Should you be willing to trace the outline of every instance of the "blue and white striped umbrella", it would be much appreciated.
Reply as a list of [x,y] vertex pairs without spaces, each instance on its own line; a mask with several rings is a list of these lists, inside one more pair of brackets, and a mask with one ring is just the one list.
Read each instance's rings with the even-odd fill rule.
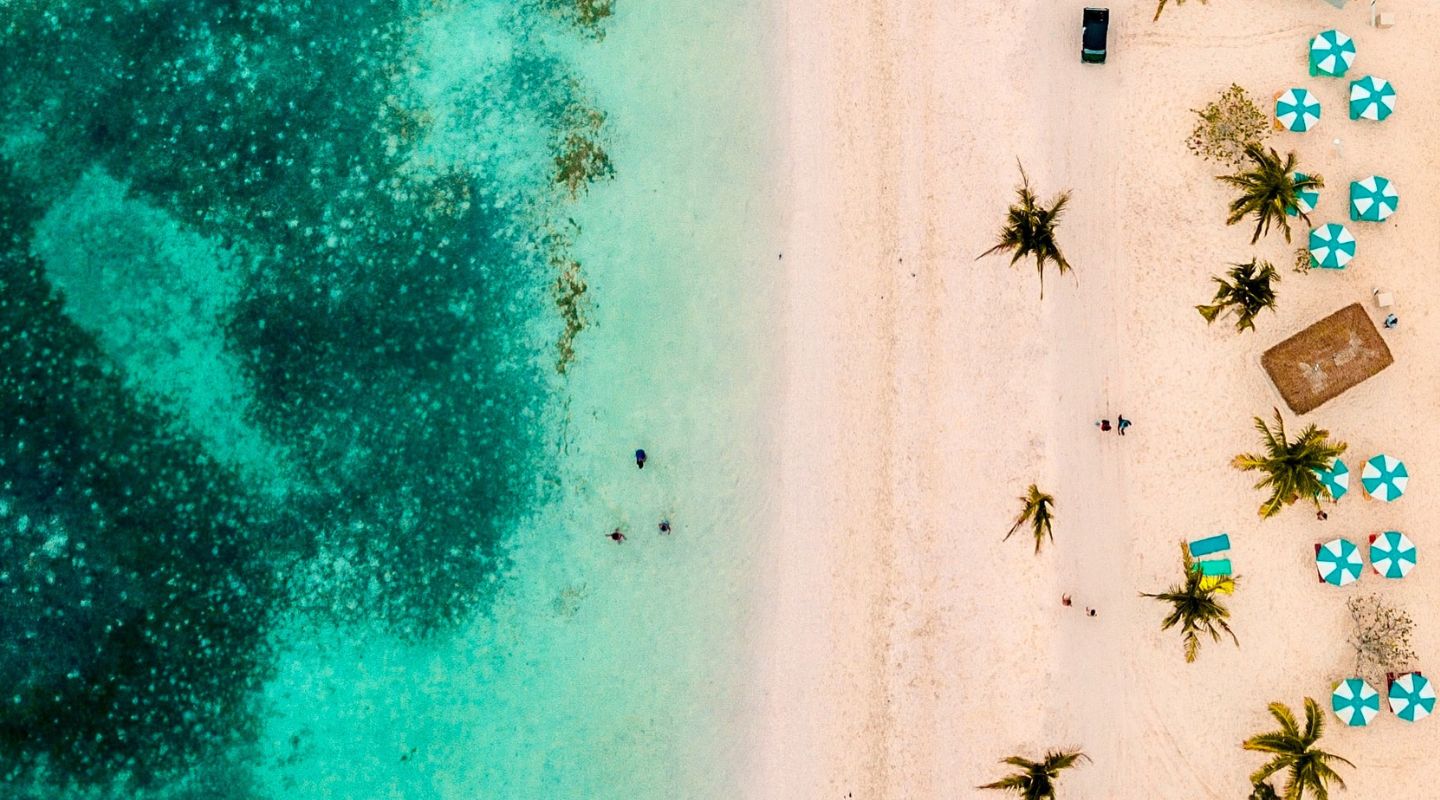
[[1408,483],[1408,471],[1402,461],[1381,453],[1373,457],[1367,461],[1362,471],[1361,480],[1365,492],[1371,496],[1389,502],[1395,500],[1404,494]]
[[1358,579],[1363,571],[1363,563],[1358,547],[1347,539],[1337,538],[1323,544],[1316,554],[1316,562],[1320,577],[1325,581],[1337,586],[1344,586]]
[[1318,228],[1312,229],[1309,235],[1309,249],[1313,266],[1329,269],[1344,269],[1353,259],[1356,253],[1356,240],[1346,227],[1337,223],[1328,223]]
[[1433,713],[1436,701],[1436,694],[1432,683],[1421,674],[1413,672],[1407,672],[1396,678],[1389,686],[1389,704],[1393,713],[1402,720],[1413,722],[1424,718]]
[[1350,83],[1349,113],[1351,119],[1384,120],[1394,111],[1396,96],[1395,88],[1388,80],[1368,75]]
[[1348,726],[1366,726],[1379,714],[1380,702],[1378,691],[1360,677],[1343,679],[1336,685],[1332,693],[1332,707],[1337,716]]
[[1372,567],[1377,573],[1387,578],[1402,578],[1409,574],[1417,562],[1417,550],[1415,545],[1404,533],[1397,531],[1387,531],[1372,538],[1369,548],[1369,556]]
[[[1318,187],[1313,186],[1297,190],[1297,206],[1287,206],[1286,211],[1289,216],[1296,216],[1300,213],[1308,214],[1314,211],[1320,197],[1320,191]],[[1292,174],[1295,181],[1305,180],[1308,176],[1302,173],[1296,172]]]
[[1337,458],[1328,470],[1314,470],[1325,489],[1334,500],[1338,500],[1348,492],[1350,472],[1347,465],[1342,460]]
[[1282,93],[1276,100],[1275,117],[1285,129],[1296,132],[1304,132],[1313,128],[1318,122],[1321,115],[1321,105],[1318,99],[1308,90],[1301,88],[1291,88]]
[[1383,221],[1392,215],[1398,208],[1399,194],[1390,180],[1381,176],[1373,175],[1350,184],[1351,212],[1351,220],[1376,221]]
[[1353,63],[1356,53],[1354,41],[1347,35],[1337,30],[1331,29],[1321,33],[1311,40],[1309,62],[1311,75],[1322,75],[1336,77],[1343,76]]

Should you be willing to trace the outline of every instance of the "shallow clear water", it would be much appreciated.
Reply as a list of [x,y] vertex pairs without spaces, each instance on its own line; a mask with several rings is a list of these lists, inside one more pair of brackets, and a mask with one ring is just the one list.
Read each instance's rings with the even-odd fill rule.
[[[0,782],[19,796],[425,797],[711,797],[734,789],[729,727],[740,710],[751,552],[763,511],[774,286],[763,7],[621,1],[617,15],[592,27],[561,3],[254,3],[176,1],[9,4],[0,9],[0,352],[0,597],[0,677],[11,690],[0,708]],[[652,456],[643,471],[630,458],[637,446]],[[619,546],[603,536],[617,526],[630,538]]]

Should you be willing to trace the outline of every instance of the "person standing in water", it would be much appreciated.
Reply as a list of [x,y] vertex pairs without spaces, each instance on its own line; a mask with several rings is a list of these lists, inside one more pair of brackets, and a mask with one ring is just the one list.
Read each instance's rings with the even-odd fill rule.
[[670,534],[672,529],[668,518],[660,521],[658,528],[661,534]]
[[644,449],[637,449],[635,452],[635,460],[638,468],[643,469],[647,459],[647,455]]
[[617,543],[622,543],[626,540],[625,536],[618,527],[605,536],[608,538]]

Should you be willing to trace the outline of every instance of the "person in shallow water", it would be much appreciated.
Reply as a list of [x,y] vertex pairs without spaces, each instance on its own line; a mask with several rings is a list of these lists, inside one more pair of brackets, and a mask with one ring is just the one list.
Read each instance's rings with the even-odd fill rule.
[[638,468],[643,469],[647,459],[647,455],[644,449],[637,449],[635,452],[635,460]]
[[658,527],[661,534],[667,534],[671,533],[671,526],[668,520],[661,520]]
[[618,527],[605,536],[613,541],[617,543],[622,543],[627,539]]

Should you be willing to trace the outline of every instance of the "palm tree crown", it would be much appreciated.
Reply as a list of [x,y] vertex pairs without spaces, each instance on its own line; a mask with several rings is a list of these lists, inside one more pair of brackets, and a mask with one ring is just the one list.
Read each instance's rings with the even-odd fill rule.
[[1273,430],[1258,416],[1254,421],[1264,440],[1265,454],[1240,454],[1233,459],[1233,466],[1243,471],[1261,471],[1266,476],[1254,485],[1258,489],[1269,489],[1272,495],[1260,506],[1259,515],[1263,518],[1274,516],[1285,506],[1303,497],[1312,498],[1319,509],[1319,495],[1325,490],[1316,471],[1329,469],[1335,459],[1346,450],[1346,443],[1330,441],[1328,431],[1311,424],[1304,428],[1296,440],[1287,440],[1279,409],[1274,409],[1276,425]]
[[1056,800],[1055,780],[1062,771],[1089,759],[1082,751],[1047,751],[1042,761],[1032,761],[1020,756],[1011,756],[1001,761],[1023,771],[1010,774],[997,781],[977,787],[984,789],[994,789],[1013,792],[1020,795],[1025,800]]
[[[1215,641],[1219,642],[1222,632],[1229,635],[1238,647],[1238,640],[1228,624],[1229,612],[1215,597],[1220,585],[1204,588],[1204,576],[1200,571],[1192,569],[1193,562],[1187,546],[1182,542],[1181,547],[1184,582],[1171,587],[1168,591],[1154,594],[1142,593],[1143,597],[1153,598],[1172,605],[1172,610],[1162,623],[1162,630],[1167,630],[1177,625],[1181,626],[1186,662],[1193,662],[1198,654],[1201,633],[1207,633]],[[1235,578],[1226,578],[1233,587]]]
[[1305,701],[1305,727],[1301,730],[1291,710],[1282,703],[1271,703],[1268,708],[1281,730],[1254,735],[1243,742],[1244,749],[1272,754],[1272,758],[1249,778],[1253,784],[1260,784],[1276,773],[1288,770],[1287,780],[1282,795],[1286,800],[1303,800],[1307,790],[1317,800],[1328,800],[1328,786],[1331,781],[1344,789],[1345,783],[1330,765],[1332,761],[1354,767],[1352,763],[1342,757],[1314,748],[1322,735],[1324,726],[1323,713],[1314,699],[1307,697]]
[[1291,234],[1286,209],[1296,209],[1297,215],[1308,224],[1310,218],[1299,208],[1298,193],[1302,189],[1323,187],[1323,178],[1313,175],[1299,180],[1293,174],[1296,167],[1296,157],[1292,151],[1282,161],[1275,149],[1252,143],[1246,146],[1245,154],[1254,164],[1253,168],[1230,175],[1217,176],[1220,181],[1241,189],[1241,195],[1230,204],[1227,224],[1235,224],[1251,214],[1256,218],[1256,226],[1252,241],[1252,245],[1264,234],[1268,234],[1271,223],[1278,223],[1284,233],[1286,241],[1290,242]]
[[993,253],[1009,251],[1012,255],[1011,266],[1027,256],[1034,256],[1040,278],[1042,300],[1044,272],[1047,262],[1054,262],[1061,275],[1071,272],[1071,267],[1059,249],[1054,230],[1069,200],[1069,191],[1063,192],[1056,197],[1048,208],[1040,204],[1036,196],[1029,187],[1028,178],[1021,164],[1022,183],[1017,189],[1018,203],[1009,207],[1006,223],[1002,228],[996,245],[979,256],[977,260]]
[[1234,264],[1228,273],[1229,280],[1217,276],[1213,278],[1218,287],[1212,304],[1195,306],[1197,310],[1208,323],[1212,323],[1229,309],[1236,314],[1236,331],[1254,330],[1254,318],[1264,309],[1274,310],[1276,299],[1273,283],[1279,283],[1279,274],[1270,262],[1253,259],[1248,264]]
[[1052,495],[1041,492],[1036,484],[1031,484],[1026,494],[1018,499],[1024,504],[1022,510],[1004,540],[1008,540],[1026,521],[1030,523],[1035,541],[1035,551],[1038,555],[1046,538],[1053,542],[1052,524],[1054,517],[1052,510],[1054,499]]

